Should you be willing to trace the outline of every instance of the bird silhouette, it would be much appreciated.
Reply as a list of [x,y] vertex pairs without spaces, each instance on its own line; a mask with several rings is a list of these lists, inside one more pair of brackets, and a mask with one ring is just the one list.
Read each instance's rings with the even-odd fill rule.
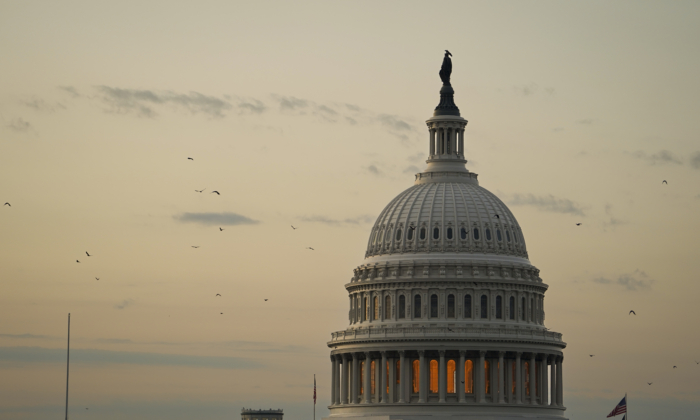
[[224,229],[220,227],[220,229],[219,227],[220,231],[223,231]]
[[413,226],[409,226],[410,231],[411,230],[415,230],[415,227]]
[[451,332],[455,332],[453,330],[448,327],[447,330]]
[[652,385],[652,382],[649,382],[648,385]]
[[80,263],[80,261],[78,260],[75,261],[78,263]]
[[696,361],[695,360],[696,364],[700,364],[700,362]]
[[268,301],[268,299],[264,299],[264,301]]
[[215,296],[220,296],[222,295],[217,293]]
[[194,249],[201,247],[199,246],[191,246],[192,248],[196,248]]
[[629,315],[630,314],[634,314],[636,317],[636,312],[632,310],[629,310],[631,311],[627,314]]
[[201,193],[205,190],[207,189],[205,188],[201,190],[195,190],[196,192]]
[[668,184],[668,183],[665,179],[664,181],[663,179],[662,184]]
[[673,366],[674,369],[678,368],[676,367],[678,366]]
[[216,193],[217,195],[221,195],[220,194],[218,191],[214,190],[213,192],[212,190],[212,193]]
[[189,157],[186,159],[191,160],[195,160],[193,158]]
[[576,226],[578,226],[582,225],[582,223],[576,223]]
[[310,247],[305,248],[307,249],[314,250],[314,248]]
[[96,277],[95,278],[98,282],[100,279]]
[[463,384],[466,382],[462,381],[460,382]]
[[91,256],[86,250],[86,254],[89,258]]
[[11,204],[9,202],[5,202],[7,203],[3,204],[11,207]]
[[223,314],[223,312],[219,313],[222,314]]
[[498,219],[500,219],[500,215],[496,214],[493,216]]
[[298,229],[292,225],[291,226],[293,230],[294,230]]
[[595,356],[591,354],[591,355],[588,356],[593,357]]

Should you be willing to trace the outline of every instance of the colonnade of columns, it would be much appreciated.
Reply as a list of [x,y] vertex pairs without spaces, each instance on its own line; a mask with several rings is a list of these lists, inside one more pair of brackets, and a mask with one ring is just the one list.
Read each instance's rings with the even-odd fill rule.
[[443,128],[439,127],[430,129],[430,157],[441,155],[456,155],[460,157],[464,157],[464,128]]
[[372,351],[343,353],[331,355],[332,367],[331,406],[366,404],[408,403],[468,403],[527,404],[540,406],[563,407],[562,367],[563,357],[559,354],[535,352],[444,350],[401,351]]

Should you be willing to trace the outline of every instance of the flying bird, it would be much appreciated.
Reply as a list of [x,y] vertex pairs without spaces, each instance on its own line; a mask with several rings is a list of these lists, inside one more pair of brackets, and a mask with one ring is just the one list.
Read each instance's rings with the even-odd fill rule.
[[11,204],[9,202],[5,202],[7,203],[3,204],[11,207]]
[[223,231],[224,229],[220,227],[220,229],[219,227],[220,231]]
[[305,248],[307,249],[314,250],[314,248],[310,247]]
[[222,295],[217,293],[215,296],[220,296]]
[[632,310],[629,310],[631,311],[627,314],[629,315],[630,314],[634,314],[636,317],[636,312]]
[[80,263],[80,261],[78,260],[75,261],[78,263]]
[[493,216],[498,219],[500,219],[500,215],[496,214]]
[[595,356],[591,354],[591,355],[588,356],[593,357]]
[[664,181],[663,179],[662,184],[668,184],[668,183],[665,179]]
[[582,223],[576,223],[576,226],[578,226],[582,225]]
[[700,362],[696,361],[695,360],[696,364],[700,364]]
[[223,314],[223,312],[219,313],[222,314]]
[[411,230],[415,230],[415,226],[409,226],[410,231]]
[[194,249],[201,247],[199,246],[191,246],[192,248],[196,248]]
[[196,192],[201,193],[205,190],[207,189],[205,188],[201,190],[195,190]]
[[100,279],[96,277],[95,278],[98,282]]
[[191,160],[195,160],[193,158],[189,157],[186,159]]
[[451,332],[455,332],[453,330],[448,327],[447,330]]
[[651,381],[650,383],[649,381],[648,385],[652,385]]
[[212,193],[216,193],[217,195],[221,195],[220,194],[218,191],[214,190],[213,192],[212,190]]
[[264,301],[268,301],[268,299],[264,299]]
[[678,368],[676,367],[678,366],[673,366],[674,369]]
[[294,230],[298,229],[292,225],[291,226],[293,230]]
[[86,250],[86,254],[89,258],[91,256]]

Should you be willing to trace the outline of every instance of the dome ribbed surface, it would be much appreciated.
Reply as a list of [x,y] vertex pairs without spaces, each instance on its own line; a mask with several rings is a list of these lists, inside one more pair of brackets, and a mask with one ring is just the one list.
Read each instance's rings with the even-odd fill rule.
[[519,224],[507,206],[497,197],[486,189],[472,183],[450,182],[415,185],[402,192],[387,205],[376,221],[370,235],[366,257],[399,253],[444,252],[465,252],[510,255],[527,258],[526,246]]

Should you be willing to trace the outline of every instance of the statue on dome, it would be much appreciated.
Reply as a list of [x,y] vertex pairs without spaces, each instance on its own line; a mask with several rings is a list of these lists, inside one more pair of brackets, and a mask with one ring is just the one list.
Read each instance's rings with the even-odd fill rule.
[[442,66],[439,73],[441,79],[444,85],[450,86],[450,78],[452,70],[451,53],[447,50],[445,50],[445,55],[443,61]]

